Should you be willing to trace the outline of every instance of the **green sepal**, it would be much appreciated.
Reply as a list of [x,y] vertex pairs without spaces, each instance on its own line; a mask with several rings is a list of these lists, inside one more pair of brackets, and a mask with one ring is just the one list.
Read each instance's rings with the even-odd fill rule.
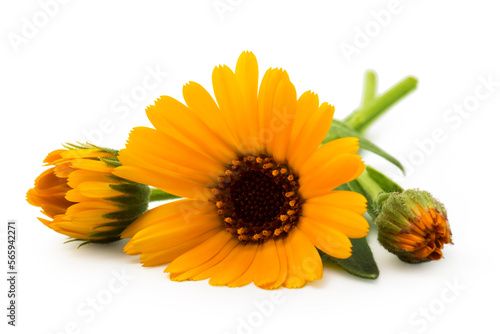
[[138,201],[143,201],[143,196],[141,195],[122,195],[118,196],[105,198],[104,199],[108,201],[113,202],[120,204],[125,207],[126,206],[131,206],[136,205]]
[[105,198],[105,200],[121,204],[128,207],[133,206],[140,204],[149,202],[149,197],[151,193],[151,188],[145,185],[131,181],[120,179],[124,183],[118,184],[110,184],[109,187],[124,194],[122,195]]
[[100,161],[104,162],[108,165],[112,167],[118,167],[123,165],[119,162],[118,158],[99,158]]
[[160,201],[176,199],[180,198],[181,197],[168,193],[156,188],[152,188],[151,191],[150,197],[149,198],[149,202]]
[[359,139],[360,148],[369,151],[378,155],[390,162],[396,166],[405,174],[404,166],[394,157],[364,137],[364,135],[357,131],[340,121],[333,119],[331,125],[330,130],[321,144],[325,144],[331,141],[339,138],[350,137],[355,137]]
[[132,195],[137,194],[138,190],[138,186],[141,184],[133,183],[124,183],[120,184],[110,184],[109,187],[119,192]]
[[[124,224],[123,221],[122,221],[119,220],[111,222],[102,224],[93,228],[94,229],[96,229],[104,227],[119,227],[123,225]],[[133,220],[127,220],[128,223],[135,221]]]
[[[77,142],[78,145],[70,143],[66,143],[62,145],[65,148],[69,150],[76,149],[92,149],[97,148],[93,145],[88,143],[84,144],[79,142]],[[77,240],[79,239],[75,239],[73,240]],[[69,241],[74,241],[72,240],[71,240]]]
[[125,210],[122,210],[108,213],[102,216],[102,217],[106,219],[121,220],[128,220],[132,218],[138,217],[147,210],[148,206],[148,202],[141,202],[134,206],[127,206]]
[[116,150],[109,148],[102,147],[88,143],[88,142],[84,144],[84,143],[77,142],[78,145],[77,145],[70,143],[68,143],[61,145],[65,148],[69,150],[74,149],[98,149],[100,150],[114,155],[117,156],[120,150]]
[[[112,149],[110,148],[102,147],[94,145],[91,146],[95,146],[94,147],[108,153],[113,154],[113,155],[118,156],[119,150]],[[91,145],[90,143],[89,145]]]
[[335,258],[325,253],[318,249],[323,261],[329,261],[339,266],[339,267],[353,275],[363,278],[370,279],[376,279],[379,275],[379,270],[365,236],[364,238],[350,239],[352,244],[352,255],[346,259],[341,259]]
[[119,237],[115,237],[113,238],[109,238],[101,240],[88,240],[72,238],[64,242],[64,244],[72,242],[81,242],[77,247],[78,249],[83,246],[89,244],[97,243],[98,244],[106,244],[114,242],[120,240],[120,238]]
[[[117,226],[113,229],[108,230],[104,231],[98,231],[99,228],[105,227],[104,224],[97,227],[93,230],[97,230],[97,231],[93,233],[88,237],[92,238],[88,241],[93,242],[97,241],[106,242],[110,242],[112,238],[114,242],[114,240],[120,240],[119,235],[136,219],[130,219],[132,220],[125,221],[121,221],[121,226]],[[97,240],[94,238],[102,238],[102,240],[98,239]]]
[[[93,233],[89,234],[89,240],[80,240],[85,241],[78,246],[80,247],[89,243],[108,243],[120,240],[120,234],[133,222],[145,212],[147,211],[149,197],[152,191],[148,186],[116,177],[121,180],[121,184],[109,184],[110,188],[119,191],[122,195],[102,199],[116,203],[116,211],[105,214],[101,218],[113,220],[94,227]],[[72,239],[67,242],[76,241],[80,239]],[[101,229],[106,228],[106,230]]]

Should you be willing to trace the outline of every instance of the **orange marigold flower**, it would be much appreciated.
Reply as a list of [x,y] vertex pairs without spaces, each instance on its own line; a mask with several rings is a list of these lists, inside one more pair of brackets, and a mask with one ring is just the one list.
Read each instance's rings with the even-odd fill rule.
[[115,175],[149,185],[186,199],[164,204],[147,212],[122,233],[122,237],[131,239],[125,247],[126,254],[139,255],[144,266],[169,264],[166,270],[174,281],[210,279],[209,284],[236,287],[253,283],[260,288],[271,289],[280,287],[297,288],[322,277],[323,267],[317,248],[336,258],[348,258],[351,254],[351,238],[366,237],[369,227],[363,216],[366,210],[366,200],[361,194],[348,191],[331,191],[337,187],[358,177],[364,171],[364,164],[356,153],[359,147],[357,138],[341,138],[319,147],[329,130],[335,108],[327,103],[319,104],[318,96],[308,90],[297,99],[296,91],[286,71],[277,68],[267,70],[259,87],[258,62],[252,52],[243,52],[239,58],[234,72],[227,66],[216,66],[212,77],[215,99],[199,84],[190,81],[183,89],[185,104],[164,95],[147,108],[147,114],[155,129],[139,127],[132,130],[125,149],[120,151],[119,158],[123,165],[114,171]]

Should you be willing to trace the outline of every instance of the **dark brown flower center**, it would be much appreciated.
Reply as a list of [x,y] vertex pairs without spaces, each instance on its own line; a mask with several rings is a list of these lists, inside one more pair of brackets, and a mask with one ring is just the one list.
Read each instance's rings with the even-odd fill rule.
[[299,184],[297,175],[292,172],[286,164],[278,164],[271,158],[265,155],[251,156],[241,157],[231,162],[227,167],[224,175],[218,177],[217,187],[212,188],[215,203],[218,209],[218,213],[223,219],[227,231],[238,236],[239,240],[259,242],[267,239],[285,236],[297,223],[300,214],[302,201],[298,194]]

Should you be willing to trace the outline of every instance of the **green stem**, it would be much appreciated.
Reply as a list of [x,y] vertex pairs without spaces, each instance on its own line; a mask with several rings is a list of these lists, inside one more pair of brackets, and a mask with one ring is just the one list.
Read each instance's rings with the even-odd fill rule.
[[384,191],[379,184],[370,177],[367,171],[364,171],[356,180],[360,185],[363,189],[367,196],[369,196],[372,203],[376,203],[377,198],[380,193],[384,192]]
[[365,78],[365,91],[361,107],[353,112],[344,119],[344,123],[356,130],[360,132],[364,131],[379,117],[393,105],[416,88],[418,82],[416,78],[412,77],[408,77],[399,82],[393,87],[378,97],[375,96],[376,82],[376,76],[374,72],[367,72]]
[[364,93],[362,101],[362,106],[366,105],[372,101],[375,98],[377,89],[377,80],[376,73],[373,71],[367,71],[365,75],[365,82]]
[[151,194],[149,200],[149,202],[160,201],[175,199],[180,198],[180,197],[167,193],[159,189],[153,188],[151,190]]

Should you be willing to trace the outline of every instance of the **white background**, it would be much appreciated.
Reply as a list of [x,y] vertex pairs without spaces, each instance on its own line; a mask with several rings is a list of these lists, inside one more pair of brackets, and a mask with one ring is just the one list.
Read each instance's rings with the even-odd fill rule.
[[[498,308],[493,307],[500,296],[497,277],[498,203],[498,133],[500,98],[500,60],[498,7],[496,1],[401,1],[397,11],[381,27],[372,15],[390,7],[390,1],[299,1],[221,0],[232,8],[220,16],[214,8],[214,1],[129,1],[66,1],[45,21],[40,2],[32,1],[3,1],[0,7],[0,92],[2,163],[0,205],[2,278],[6,271],[5,239],[7,219],[17,219],[19,232],[18,328],[6,326],[6,280],[1,278],[1,326],[13,333],[129,333],[140,331],[155,333],[360,333],[421,333],[484,332],[497,327]],[[395,167],[372,155],[365,155],[367,161],[406,186],[429,190],[447,206],[455,245],[445,247],[443,261],[407,266],[378,245],[373,232],[369,238],[382,275],[375,281],[361,279],[332,268],[325,268],[324,278],[299,290],[279,290],[279,302],[262,314],[256,303],[269,305],[273,293],[250,286],[235,289],[210,287],[207,282],[172,283],[160,267],[147,269],[121,251],[124,242],[106,246],[86,246],[79,249],[35,220],[40,212],[25,201],[25,194],[43,168],[41,163],[47,153],[65,142],[92,140],[102,145],[122,148],[132,126],[149,125],[143,109],[164,93],[180,99],[183,84],[192,79],[211,89],[212,67],[222,63],[233,67],[242,50],[253,50],[259,61],[261,76],[269,66],[286,68],[299,93],[310,89],[318,93],[321,100],[336,105],[336,118],[342,118],[358,106],[365,69],[375,69],[379,75],[379,90],[385,90],[407,75],[419,77],[419,89],[395,107],[368,131],[369,138],[405,162],[407,177],[403,178]],[[148,68],[168,72],[131,107],[123,109],[123,94],[139,94],[143,80],[148,77]],[[347,44],[358,46],[357,53],[347,58],[340,49]],[[471,111],[462,116],[448,109],[465,104]],[[116,272],[127,274],[126,286],[114,281]],[[371,29],[369,40],[362,43],[358,30]],[[496,87],[481,87],[481,77],[498,83]],[[97,313],[88,304],[92,298],[102,300]],[[435,131],[443,133],[438,143],[429,143]],[[41,26],[30,35],[27,21]],[[449,291],[448,285],[459,284],[457,292]],[[473,97],[477,89],[483,100]]]

